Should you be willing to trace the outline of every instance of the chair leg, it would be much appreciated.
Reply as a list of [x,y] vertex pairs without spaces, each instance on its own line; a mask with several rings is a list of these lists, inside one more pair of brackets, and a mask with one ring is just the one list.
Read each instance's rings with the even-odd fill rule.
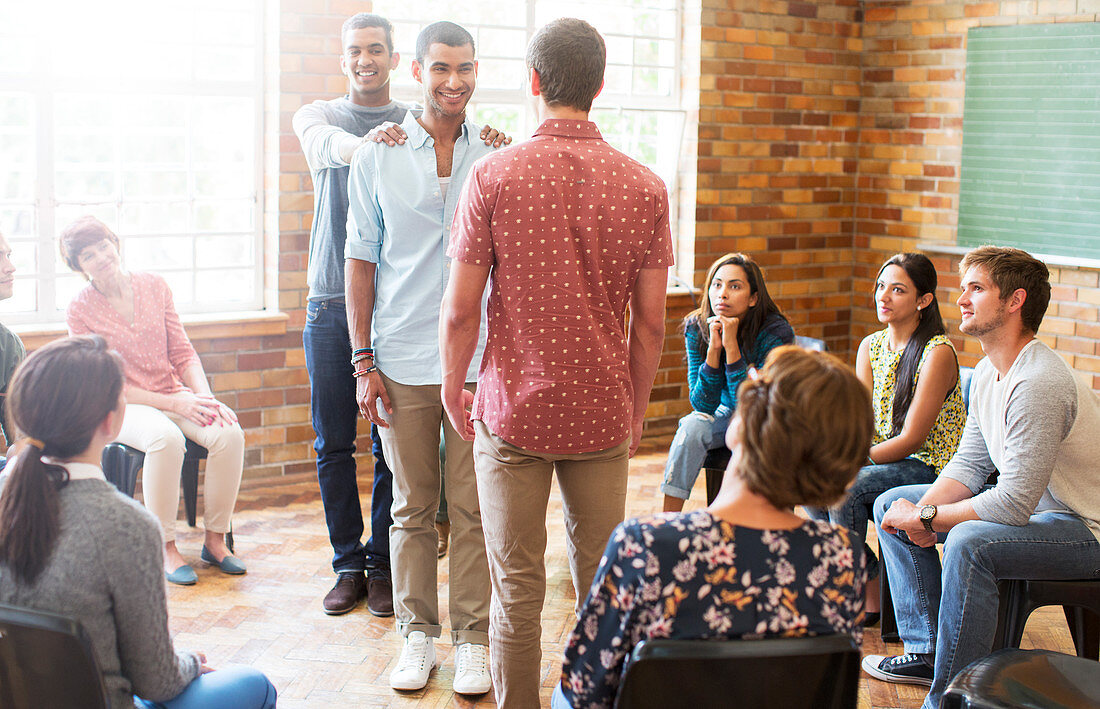
[[1096,660],[1100,659],[1100,617],[1088,609],[1077,606],[1070,606],[1066,605],[1063,609],[1075,648],[1078,657]]
[[181,472],[181,482],[183,490],[187,519],[189,526],[196,527],[197,511],[197,501],[198,471],[199,463],[197,459],[191,460],[185,458]]
[[1008,647],[1018,647],[1018,645],[1012,645],[1011,640],[1015,632],[1014,627],[1015,614],[1018,612],[1016,607],[1019,597],[1024,590],[1020,587],[1024,582],[1017,580],[1002,580],[998,582],[998,601],[997,624],[993,640],[992,651]]
[[704,468],[705,476],[707,504],[709,505],[713,502],[717,495],[721,486],[724,473],[724,470],[720,470],[711,468]]
[[879,569],[880,599],[880,621],[881,637],[884,642],[900,642],[895,611],[892,602],[885,560],[880,558]]

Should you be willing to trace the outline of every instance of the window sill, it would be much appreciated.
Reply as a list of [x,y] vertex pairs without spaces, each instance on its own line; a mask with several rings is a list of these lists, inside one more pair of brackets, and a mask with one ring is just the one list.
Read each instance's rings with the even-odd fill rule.
[[[1038,253],[1030,254],[1048,266],[1090,269],[1100,270],[1100,259],[1071,257],[1060,255],[1050,255]],[[917,243],[917,249],[924,252],[960,256],[964,255],[974,248],[942,243],[926,242]]]
[[[270,311],[254,311],[217,314],[203,313],[180,316],[189,337],[193,340],[206,340],[228,337],[256,336],[285,334],[287,329],[288,314],[284,312]],[[11,327],[21,338],[28,351],[34,350],[54,340],[66,335],[66,327],[62,324],[39,325],[25,324]]]

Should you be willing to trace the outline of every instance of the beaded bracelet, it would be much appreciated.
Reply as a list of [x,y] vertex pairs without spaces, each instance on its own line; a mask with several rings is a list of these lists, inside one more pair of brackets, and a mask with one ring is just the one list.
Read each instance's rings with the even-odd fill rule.
[[374,360],[374,354],[364,353],[362,354],[358,354],[352,357],[351,362],[352,365],[355,365],[360,362],[368,359],[372,361]]
[[372,347],[364,347],[362,348],[358,348],[353,350],[353,356],[361,354],[368,354],[373,355],[374,351]]
[[371,373],[377,371],[378,367],[373,365],[364,369],[353,371],[353,377],[357,378]]

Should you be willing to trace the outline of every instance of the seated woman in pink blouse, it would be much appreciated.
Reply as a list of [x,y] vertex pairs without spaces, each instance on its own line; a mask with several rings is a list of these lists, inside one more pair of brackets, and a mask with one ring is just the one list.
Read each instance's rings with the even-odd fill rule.
[[86,215],[66,227],[60,235],[61,254],[70,267],[91,282],[73,300],[66,311],[69,335],[98,333],[122,356],[125,366],[127,404],[124,423],[116,441],[146,452],[141,488],[147,508],[160,520],[165,540],[164,566],[168,581],[186,586],[197,582],[197,576],[176,547],[174,530],[179,502],[181,469],[187,437],[208,449],[204,493],[205,542],[199,558],[229,574],[243,574],[247,569],[229,550],[225,541],[237,496],[243,467],[244,434],[233,411],[213,397],[200,361],[181,324],[167,283],[158,274],[125,272],[121,262],[118,237],[100,220]]

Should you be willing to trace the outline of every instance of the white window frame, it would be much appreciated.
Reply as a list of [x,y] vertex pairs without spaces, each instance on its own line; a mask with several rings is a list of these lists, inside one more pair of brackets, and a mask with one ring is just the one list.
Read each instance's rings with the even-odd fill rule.
[[[265,0],[250,0],[255,18],[253,24],[253,77],[247,81],[176,80],[172,81],[157,80],[153,87],[149,80],[82,77],[79,89],[66,85],[72,79],[53,75],[50,61],[51,43],[38,40],[30,73],[18,74],[0,69],[0,94],[22,94],[31,96],[35,151],[33,204],[0,198],[0,207],[31,208],[33,216],[36,250],[36,270],[33,277],[16,271],[16,288],[36,287],[36,310],[4,313],[5,324],[51,327],[63,320],[65,304],[56,302],[56,279],[69,270],[58,250],[57,234],[66,225],[58,223],[57,212],[59,206],[86,205],[90,208],[111,204],[121,212],[124,199],[59,202],[55,196],[55,94],[66,93],[130,96],[219,97],[250,98],[253,103],[253,149],[252,262],[253,297],[251,301],[234,301],[229,307],[216,303],[183,305],[176,308],[182,313],[215,313],[230,310],[261,310],[264,306],[264,148],[264,115],[265,17],[270,10]],[[188,192],[176,201],[196,202],[190,145],[187,152]],[[181,232],[179,236],[192,237],[192,255],[197,247],[197,236],[217,236],[220,232]],[[48,22],[49,2],[39,8],[42,27]],[[192,260],[191,279],[204,270]],[[110,12],[109,2],[105,2],[103,12]]]

